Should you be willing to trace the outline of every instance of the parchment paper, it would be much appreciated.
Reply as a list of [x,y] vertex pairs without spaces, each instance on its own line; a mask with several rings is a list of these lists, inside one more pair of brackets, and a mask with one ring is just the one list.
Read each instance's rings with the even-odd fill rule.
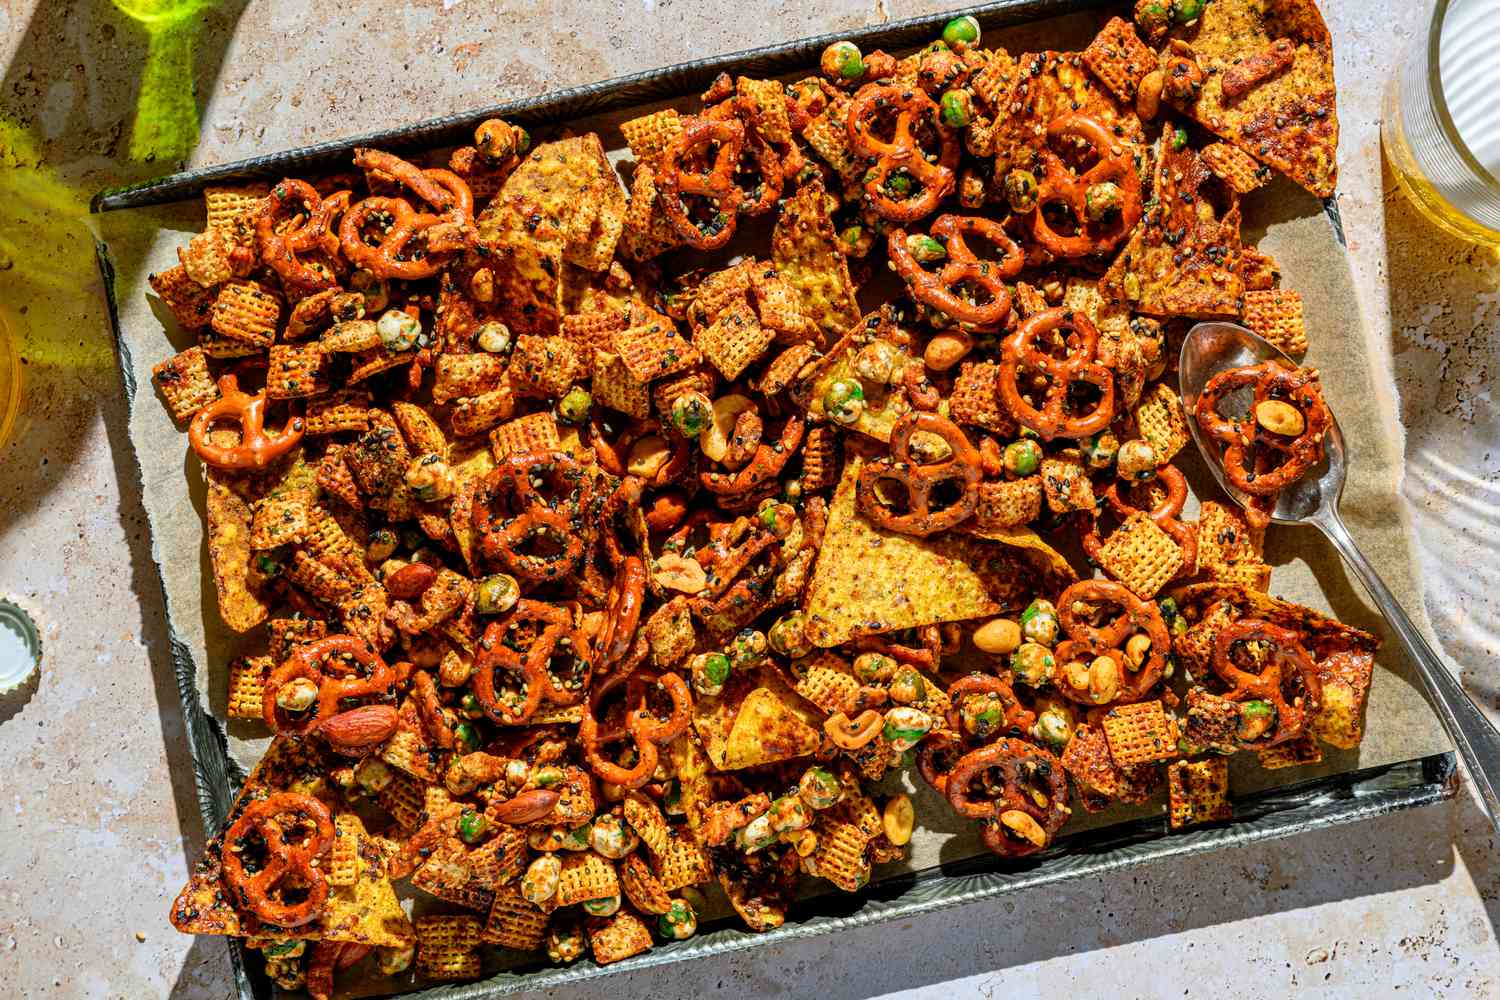
[[[1338,416],[1347,443],[1349,476],[1342,509],[1349,528],[1409,614],[1431,633],[1420,596],[1407,517],[1398,495],[1402,431],[1397,421],[1388,350],[1383,339],[1362,328],[1346,253],[1320,203],[1288,182],[1278,181],[1245,198],[1245,239],[1278,258],[1286,286],[1303,293],[1311,349],[1305,363],[1320,368],[1327,400]],[[201,202],[102,215],[99,226],[117,270],[121,360],[138,387],[128,425],[142,471],[143,496],[174,627],[198,663],[198,694],[211,715],[224,721],[228,662],[236,655],[264,652],[263,640],[235,636],[219,620],[204,538],[204,490],[199,463],[151,384],[151,366],[196,341],[179,330],[146,284],[148,274],[177,264],[176,250],[204,225]],[[1452,745],[1425,699],[1412,666],[1331,548],[1314,528],[1271,526],[1265,558],[1274,566],[1271,592],[1373,632],[1384,639],[1369,700],[1365,741],[1354,752],[1326,748],[1322,764],[1265,772],[1249,752],[1231,758],[1231,791],[1235,796],[1327,775],[1410,760],[1449,750]],[[974,824],[962,820],[913,773],[887,778],[885,789],[907,788],[914,796],[919,823],[907,860],[876,873],[877,881],[984,854]],[[1017,53],[1037,47],[1060,49],[1086,35],[1094,19],[1070,18],[1004,32],[996,39]],[[247,771],[269,742],[259,724],[225,720],[231,757]],[[1164,813],[1164,793],[1146,807],[1116,807],[1091,816],[1078,811],[1063,833]],[[1196,495],[1221,499],[1219,489],[1190,446],[1180,459]],[[616,160],[625,146],[613,124],[629,114],[576,123],[575,131],[597,129]]]

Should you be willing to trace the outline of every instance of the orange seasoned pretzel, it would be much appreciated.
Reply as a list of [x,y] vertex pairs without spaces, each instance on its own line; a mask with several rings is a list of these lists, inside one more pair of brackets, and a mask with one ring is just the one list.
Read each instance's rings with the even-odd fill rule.
[[[739,120],[721,120],[705,117],[690,117],[685,120],[683,129],[663,154],[657,183],[662,210],[679,236],[698,250],[714,250],[726,244],[735,231],[737,215],[745,194],[734,181],[745,142],[745,127]],[[705,223],[694,221],[683,195],[694,195],[715,201],[715,215]],[[691,170],[686,163],[698,153],[707,154],[708,146],[718,143],[711,168],[705,172]]]
[[[573,624],[572,616],[566,609],[530,599],[520,599],[512,609],[489,624],[479,644],[470,688],[489,718],[503,725],[525,725],[545,701],[560,705],[576,704],[583,699],[592,671],[592,654],[586,637]],[[570,668],[563,676],[552,673],[550,665],[559,654],[568,656]],[[520,680],[521,688],[497,687],[497,670]],[[527,630],[523,634],[511,635],[518,626]]]
[[[1296,632],[1288,628],[1257,619],[1245,619],[1224,627],[1216,636],[1211,664],[1215,674],[1231,687],[1222,697],[1232,701],[1262,700],[1271,704],[1276,714],[1276,729],[1267,737],[1247,742],[1246,746],[1265,747],[1281,744],[1302,734],[1321,704],[1322,689],[1316,666]],[[1232,658],[1234,647],[1242,643],[1259,643],[1259,673],[1253,673],[1236,666]],[[1301,690],[1288,701],[1284,689],[1287,681],[1300,682]]]
[[[387,152],[360,148],[355,150],[354,162],[359,167],[388,174],[440,213],[418,213],[405,198],[373,196],[354,204],[345,213],[338,233],[345,258],[381,278],[419,279],[435,276],[446,262],[442,255],[468,247],[473,233],[473,198],[467,183],[447,169],[424,170]],[[381,242],[373,246],[365,240],[365,228],[373,221],[382,225]],[[421,249],[409,252],[409,246],[417,236],[425,239]]]
[[946,717],[949,729],[957,733],[966,733],[962,719],[962,705],[965,700],[972,697],[998,700],[1004,713],[1003,721],[992,731],[997,735],[1011,731],[1028,732],[1036,720],[1035,714],[1022,705],[1010,684],[999,676],[974,673],[967,675],[954,682],[947,691],[950,702]]
[[792,414],[786,418],[779,436],[774,443],[758,442],[747,464],[732,473],[705,471],[699,474],[700,483],[705,489],[719,497],[728,498],[742,497],[775,480],[801,444],[805,425],[804,418],[799,414]]
[[[938,105],[918,88],[895,85],[871,84],[861,89],[849,104],[846,125],[851,146],[858,155],[876,160],[863,181],[866,197],[877,214],[889,221],[907,224],[932,213],[944,197],[953,191],[961,147],[954,132],[941,122]],[[902,171],[922,188],[904,197],[896,197],[887,187],[890,178]],[[915,129],[921,126],[929,127],[939,140],[939,153],[931,161],[922,148]],[[877,124],[891,113],[895,114],[894,133],[889,141],[876,135]]]
[[770,211],[780,201],[787,176],[795,177],[795,172],[788,176],[782,158],[772,144],[763,137],[756,123],[760,117],[755,111],[753,103],[736,97],[724,101],[706,110],[703,117],[715,120],[739,120],[746,126],[746,136],[737,175],[750,173],[754,175],[756,183],[747,189],[737,183],[748,195],[741,203],[738,210],[741,215],[758,216]]
[[[1003,341],[998,387],[1001,401],[1017,421],[1048,441],[1057,437],[1082,438],[1105,430],[1115,415],[1115,384],[1112,372],[1097,361],[1098,331],[1084,314],[1061,307],[1038,312],[1023,322],[1017,330]],[[1038,373],[1047,380],[1043,405],[1038,409],[1023,397],[1020,382],[1022,368]],[[1080,383],[1093,384],[1101,394],[1088,413],[1069,413],[1071,386]],[[1068,353],[1060,359],[1052,355],[1038,341],[1044,337],[1055,341],[1059,330],[1067,331],[1065,342]]]
[[938,729],[929,733],[918,746],[916,761],[919,773],[938,794],[946,797],[948,780],[955,764],[965,755],[969,748],[958,734],[948,729]]
[[[962,816],[982,821],[981,836],[987,848],[1003,857],[1023,857],[1045,848],[1068,817],[1066,773],[1060,761],[1048,751],[1022,740],[1005,738],[967,753],[956,762],[946,779],[946,796],[951,806]],[[1028,840],[1007,821],[1007,813],[1022,812],[1041,831],[1042,844]],[[975,797],[974,782],[983,781],[985,796]],[[1007,828],[1018,834],[1007,836]]]
[[333,220],[348,209],[351,193],[345,189],[323,199],[307,181],[285,178],[271,190],[256,217],[256,238],[260,258],[288,284],[310,293],[333,287],[335,283],[331,275],[302,261],[298,255],[318,250],[333,253],[338,249],[338,238],[331,233]]
[[[930,226],[930,235],[944,242],[947,257],[937,272],[925,271],[907,248],[907,234],[901,229],[892,230],[888,238],[888,251],[895,270],[906,282],[912,297],[959,322],[981,330],[996,329],[1004,323],[1011,311],[1011,296],[1004,281],[1019,274],[1025,261],[1024,253],[1010,238],[1000,223],[990,219],[943,214]],[[1003,254],[998,262],[980,261],[966,244],[965,235],[977,236],[989,242]],[[971,289],[984,294],[980,302],[964,297],[963,292]]]
[[607,669],[624,657],[633,643],[639,623],[645,592],[647,574],[644,561],[634,555],[623,558],[616,571],[616,576],[609,593],[604,627],[598,639],[599,663],[601,669]]
[[[1270,497],[1294,482],[1322,459],[1324,439],[1333,420],[1322,395],[1316,370],[1306,368],[1290,370],[1270,360],[1257,365],[1234,368],[1218,373],[1207,383],[1197,401],[1195,415],[1201,429],[1223,447],[1222,463],[1226,477],[1242,492],[1256,496]],[[1304,427],[1300,434],[1292,438],[1265,430],[1256,420],[1256,408],[1272,399],[1295,407],[1303,415]],[[1246,417],[1237,420],[1223,416],[1218,408],[1226,396],[1245,387],[1254,387],[1254,399]],[[1272,465],[1271,459],[1276,452],[1285,457],[1278,465]]]
[[[1063,664],[1108,653],[1122,666],[1122,681],[1119,692],[1110,703],[1123,704],[1142,701],[1161,678],[1171,646],[1170,636],[1156,604],[1142,600],[1121,584],[1106,580],[1085,580],[1071,585],[1058,597],[1058,623],[1068,639],[1058,644],[1055,653],[1056,662]],[[1121,649],[1129,637],[1138,632],[1144,633],[1151,642],[1150,656],[1135,670],[1126,670]],[[1119,614],[1100,625],[1092,624],[1087,617],[1102,604],[1120,608]],[[1060,693],[1076,702],[1094,705],[1085,691],[1076,690],[1069,684],[1061,683],[1056,686]]]
[[[579,523],[590,489],[588,475],[578,461],[562,451],[539,451],[510,454],[498,467],[489,473],[475,498],[472,517],[486,559],[503,565],[517,576],[535,582],[555,580],[577,571],[585,553],[584,526]],[[547,549],[538,553],[525,553],[520,548],[542,535]],[[553,492],[552,498],[545,497],[532,480],[541,479]],[[496,513],[496,503],[506,504],[507,511]]]
[[[1093,150],[1097,162],[1083,174],[1075,176],[1050,147],[1040,150],[1044,173],[1039,184],[1038,201],[1030,216],[1030,228],[1033,239],[1050,253],[1062,258],[1077,258],[1112,250],[1135,228],[1142,215],[1141,182],[1129,151],[1120,149],[1119,141],[1105,124],[1091,116],[1071,112],[1054,119],[1048,129],[1049,143],[1064,139],[1081,139]],[[1088,216],[1089,189],[1102,183],[1113,183],[1120,190],[1121,204],[1106,222],[1092,222]],[[1074,235],[1059,234],[1045,218],[1045,208],[1062,204],[1071,212],[1076,228]]]
[[[271,672],[265,684],[262,699],[262,716],[267,726],[280,734],[303,735],[312,732],[335,718],[345,699],[386,698],[400,679],[397,673],[366,640],[350,634],[338,634],[301,645],[279,666]],[[283,686],[300,677],[317,685],[316,711],[292,715],[277,704],[277,694]]]
[[[1177,467],[1168,463],[1159,467],[1152,482],[1160,482],[1165,488],[1165,497],[1148,510],[1134,506],[1122,495],[1122,483],[1118,478],[1111,482],[1104,495],[1105,501],[1121,523],[1135,513],[1145,513],[1177,543],[1182,552],[1183,566],[1177,576],[1192,576],[1196,569],[1198,542],[1196,526],[1180,520],[1188,492],[1185,477]],[[1097,561],[1100,548],[1097,532],[1089,531],[1084,534],[1084,543],[1090,557]]]
[[[595,688],[579,726],[578,738],[590,768],[600,780],[625,788],[637,788],[649,781],[659,761],[658,745],[670,742],[687,730],[692,718],[692,698],[686,683],[678,674],[667,672],[652,674],[616,672]],[[622,721],[602,731],[599,710],[605,696],[622,684],[626,685],[625,715]],[[610,760],[603,752],[603,745],[626,737],[633,741],[636,757],[635,765],[625,766]],[[660,686],[671,701],[671,712],[664,720],[655,715],[648,702],[650,688]]]
[[[954,527],[972,515],[977,503],[977,488],[981,475],[979,453],[955,423],[935,413],[913,411],[901,417],[892,429],[888,456],[872,462],[861,471],[855,492],[859,508],[872,522],[885,529],[923,537]],[[922,463],[911,452],[911,437],[918,430],[939,436],[953,453],[941,462]],[[906,492],[906,513],[895,513],[882,499],[879,492],[881,485],[890,482],[899,483]],[[941,506],[945,498],[934,498],[938,488],[946,483],[958,485],[958,496]]]
[[961,646],[961,638],[954,623],[924,625],[916,630],[920,646],[914,646],[899,641],[890,634],[858,636],[851,640],[851,645],[860,652],[877,652],[891,657],[899,662],[935,672],[939,667],[943,656],[956,653]]
[[[224,880],[239,905],[267,923],[287,928],[305,925],[317,917],[329,893],[327,881],[317,866],[317,859],[332,845],[335,830],[327,805],[307,794],[283,791],[250,803],[225,834],[222,867]],[[288,835],[305,828],[303,839],[293,844]],[[252,838],[259,838],[264,849],[252,850]],[[246,867],[252,857],[260,866],[253,872]]]
[[[218,381],[220,398],[199,410],[190,424],[189,440],[193,449],[206,464],[224,470],[262,470],[287,453],[301,441],[304,430],[303,417],[292,417],[280,433],[267,433],[264,424],[268,399],[265,390],[252,395],[239,390],[237,375],[225,374]],[[239,424],[242,439],[238,445],[227,447],[216,445],[209,438],[215,423],[229,419]]]

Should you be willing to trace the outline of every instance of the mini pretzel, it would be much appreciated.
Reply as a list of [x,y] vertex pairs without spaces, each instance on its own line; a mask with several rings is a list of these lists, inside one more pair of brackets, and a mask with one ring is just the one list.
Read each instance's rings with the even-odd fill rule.
[[[523,598],[508,612],[490,624],[479,643],[470,687],[489,718],[503,725],[525,725],[545,701],[560,705],[577,704],[588,687],[592,664],[590,647],[583,633],[574,627],[567,609]],[[576,668],[570,676],[558,678],[549,671],[549,665],[560,650],[569,654]],[[496,689],[496,670],[521,678],[522,691]],[[541,627],[534,637],[513,639],[509,634],[513,627],[528,624]]]
[[640,618],[647,576],[644,562],[636,556],[627,556],[619,565],[609,595],[604,628],[599,637],[598,643],[600,668],[606,669],[624,657],[634,640]]
[[[1196,527],[1180,520],[1188,492],[1185,477],[1176,466],[1168,464],[1158,467],[1154,482],[1161,482],[1167,491],[1165,497],[1149,510],[1133,506],[1122,497],[1120,479],[1114,479],[1105,492],[1105,501],[1121,523],[1135,513],[1145,513],[1177,543],[1183,554],[1183,566],[1178,575],[1184,577],[1193,575],[1196,568],[1198,541]],[[1088,554],[1097,561],[1097,550],[1091,549]],[[1093,543],[1098,544],[1098,533],[1092,533]],[[1084,543],[1088,547],[1087,535]]]
[[[1271,703],[1276,712],[1276,730],[1268,737],[1250,742],[1256,747],[1279,745],[1300,735],[1321,704],[1321,682],[1314,662],[1294,630],[1257,619],[1246,619],[1224,627],[1216,636],[1211,664],[1214,672],[1232,688],[1221,697],[1233,701],[1262,700]],[[1230,657],[1235,643],[1261,643],[1263,656],[1260,673],[1252,673],[1236,666]],[[1283,684],[1293,674],[1301,682],[1302,692],[1289,703],[1283,691]]]
[[[859,508],[872,522],[885,529],[923,537],[957,526],[972,514],[977,503],[977,488],[981,475],[979,453],[956,424],[939,414],[915,411],[901,416],[891,431],[889,456],[872,462],[861,471],[855,492]],[[953,455],[943,461],[921,464],[912,453],[909,439],[919,430],[938,435],[950,446]],[[907,492],[907,513],[897,514],[881,501],[877,488],[884,482],[898,482]],[[961,493],[949,506],[933,510],[933,493],[940,484],[956,480]]]
[[[873,84],[863,87],[850,103],[846,121],[851,146],[856,154],[877,160],[864,179],[865,196],[881,218],[898,223],[909,223],[930,214],[953,189],[961,149],[954,132],[940,121],[938,105],[917,87]],[[885,187],[890,176],[903,170],[921,185],[921,190],[903,198],[894,197]],[[929,160],[913,131],[917,125],[927,125],[935,132],[941,148],[934,162]],[[893,110],[896,114],[894,133],[889,141],[877,137],[875,127],[882,116]]]
[[[937,218],[930,228],[930,235],[943,241],[947,256],[940,270],[932,272],[923,269],[906,247],[907,234],[899,228],[891,231],[888,238],[888,251],[895,270],[906,282],[913,298],[964,324],[983,330],[995,329],[1003,324],[1011,312],[1011,296],[1004,280],[1019,274],[1025,261],[1024,254],[997,221],[978,217],[963,217],[946,214]],[[999,262],[980,261],[965,242],[965,235],[976,235],[994,245],[1004,255]],[[972,301],[960,295],[961,285],[984,292],[982,301]]]
[[[472,518],[485,558],[504,565],[513,574],[533,582],[555,580],[578,570],[586,547],[577,517],[584,506],[588,490],[587,476],[581,465],[564,451],[513,453],[488,475],[474,502]],[[541,554],[526,554],[519,548],[537,535],[547,535],[557,551]],[[534,478],[544,479],[557,495],[550,502],[532,482]],[[503,502],[513,508],[514,517],[495,513],[495,503]]]
[[845,712],[834,713],[824,721],[824,730],[829,739],[839,748],[848,751],[855,751],[869,744],[879,737],[884,728],[884,717],[874,709],[866,709],[851,721]]
[[[1249,495],[1269,497],[1290,485],[1320,461],[1323,455],[1323,441],[1333,420],[1322,395],[1315,369],[1288,370],[1273,361],[1224,371],[1211,378],[1198,398],[1195,415],[1201,429],[1223,446],[1222,463],[1225,475],[1236,488]],[[1304,415],[1304,431],[1290,440],[1263,430],[1256,421],[1255,410],[1261,403],[1275,399],[1294,406]],[[1254,400],[1246,416],[1238,421],[1221,415],[1218,408],[1224,397],[1246,386],[1254,386]],[[1279,466],[1270,464],[1271,452],[1285,455]]]
[[[648,676],[616,672],[595,688],[579,726],[578,738],[589,766],[600,780],[625,788],[637,788],[649,781],[659,760],[658,744],[669,742],[685,732],[691,721],[692,701],[687,685],[680,675],[669,673]],[[622,728],[614,728],[601,732],[598,714],[603,698],[622,683],[627,683],[626,712]],[[602,753],[602,745],[628,735],[634,743],[637,757],[634,766],[626,767],[611,760]],[[658,683],[665,688],[672,702],[672,714],[665,720],[654,718],[645,700],[649,683]]]
[[[436,275],[446,262],[439,255],[465,247],[473,227],[473,198],[467,183],[447,169],[421,169],[393,155],[378,150],[355,149],[355,166],[388,174],[442,214],[418,213],[405,198],[371,196],[347,209],[338,232],[345,258],[381,278],[420,279]],[[378,245],[372,247],[364,238],[364,228],[378,212],[391,218]],[[417,253],[406,254],[408,245],[418,235],[428,235],[426,246]]]
[[[1069,639],[1057,645],[1055,656],[1060,665],[1110,652],[1121,666],[1121,687],[1111,704],[1126,704],[1144,700],[1161,678],[1171,646],[1170,635],[1155,603],[1142,600],[1121,584],[1106,580],[1086,580],[1070,585],[1057,600],[1059,626]],[[1136,632],[1143,632],[1151,641],[1150,657],[1135,671],[1126,670],[1121,648],[1129,637]],[[1097,627],[1086,620],[1084,612],[1074,606],[1080,604],[1086,606],[1107,604],[1120,607],[1120,614]],[[1076,702],[1093,705],[1086,694],[1065,683],[1056,685],[1060,693]]]
[[[1065,258],[1076,258],[1112,250],[1134,229],[1142,214],[1140,179],[1128,150],[1116,152],[1118,140],[1107,126],[1096,118],[1076,113],[1061,116],[1053,120],[1048,130],[1048,139],[1075,138],[1084,140],[1096,154],[1097,162],[1081,176],[1075,176],[1052,150],[1044,147],[1040,152],[1044,173],[1039,184],[1038,201],[1030,216],[1030,228],[1033,239],[1053,255]],[[1122,197],[1120,209],[1107,223],[1091,222],[1087,216],[1087,192],[1091,186],[1111,181],[1119,187]],[[1044,208],[1061,203],[1071,210],[1078,232],[1070,236],[1057,233],[1046,219]]]
[[[1097,362],[1098,331],[1084,314],[1060,307],[1039,312],[1023,322],[1016,332],[1004,340],[998,384],[1000,399],[1014,418],[1049,442],[1057,437],[1083,438],[1104,430],[1115,416],[1115,386],[1112,371]],[[1070,389],[1074,383],[1088,383],[1097,387],[1101,395],[1091,411],[1080,415],[1068,412]],[[1048,380],[1043,404],[1039,410],[1023,397],[1019,383],[1022,368],[1042,374]],[[1054,338],[1058,330],[1066,330],[1067,355],[1059,360],[1036,343],[1042,337]]]
[[[1068,817],[1066,777],[1062,763],[1049,752],[1035,745],[1016,739],[1002,739],[971,751],[958,760],[947,778],[946,795],[950,804],[960,815],[982,821],[982,839],[991,851],[1006,857],[1022,857],[1043,849]],[[1022,811],[1040,826],[1045,837],[1043,845],[1005,836],[1001,815],[1012,811]],[[987,798],[974,798],[973,784],[980,778],[985,778]],[[998,784],[988,774],[993,769],[1000,771]],[[1039,803],[1033,794],[1043,797]]]
[[[267,726],[277,733],[295,735],[307,734],[334,717],[345,699],[385,697],[399,680],[397,674],[368,642],[354,635],[339,634],[301,645],[267,679],[262,698],[262,716]],[[282,686],[298,678],[306,679],[319,686],[315,712],[304,713],[300,718],[288,716],[275,700]]]
[[700,472],[700,482],[704,488],[720,497],[737,497],[745,495],[775,479],[800,446],[805,426],[804,419],[799,413],[787,417],[777,440],[773,443],[759,442],[748,464],[733,473]]
[[[333,843],[334,827],[327,805],[310,795],[282,791],[249,804],[225,834],[222,861],[223,878],[239,904],[265,922],[282,927],[299,927],[317,917],[329,892],[327,882],[315,862]],[[291,844],[286,840],[289,830],[305,824],[313,829],[301,843]],[[244,849],[248,838],[257,834],[264,844],[264,856]],[[247,872],[246,860],[255,856],[261,863],[257,871]],[[296,817],[293,823],[283,823],[284,817]],[[287,900],[295,892],[296,902]]]
[[891,657],[899,662],[935,672],[941,664],[943,655],[957,652],[961,644],[958,634],[945,635],[944,627],[953,623],[943,623],[923,626],[918,629],[919,647],[897,642],[887,634],[859,636],[851,640],[851,645],[860,652],[877,652]]
[[[189,427],[189,440],[193,449],[206,464],[223,470],[257,470],[265,468],[291,450],[301,441],[304,430],[303,417],[293,417],[280,433],[270,434],[264,429],[265,411],[268,401],[266,391],[251,395],[239,390],[237,375],[225,374],[218,381],[220,398],[198,411]],[[217,422],[228,419],[240,424],[241,443],[230,447],[217,446],[210,439],[210,433]]]
[[937,729],[928,734],[918,747],[916,761],[919,773],[938,794],[945,797],[949,777],[955,764],[966,753],[968,748],[957,734],[947,729]]
[[[727,243],[735,231],[737,214],[744,195],[734,181],[745,140],[744,124],[736,120],[719,120],[703,117],[685,119],[684,128],[663,154],[657,183],[662,210],[679,236],[698,250],[716,250]],[[706,223],[695,222],[682,198],[686,193],[716,201],[716,215]],[[712,166],[707,172],[696,172],[686,168],[686,161],[695,153],[706,150],[711,143],[718,143]]]
[[[331,233],[333,219],[347,209],[351,195],[344,189],[324,200],[311,185],[302,180],[285,179],[271,190],[256,217],[256,237],[260,258],[288,284],[312,293],[334,286],[335,282],[329,274],[314,268],[298,259],[299,254],[320,250],[331,253],[337,249],[338,241]],[[285,216],[289,208],[293,217],[289,222]],[[304,211],[306,220],[297,219]],[[278,230],[280,223],[288,224]]]
[[[786,180],[796,176],[796,171],[788,174],[782,158],[770,142],[764,138],[757,125],[759,118],[753,103],[736,97],[722,102],[706,110],[703,117],[715,120],[741,120],[748,128],[739,166],[743,169],[747,165],[753,169],[758,181],[750,191],[754,198],[742,200],[738,210],[741,215],[758,216],[771,210],[781,198]],[[795,150],[795,144],[789,148]]]
[[995,732],[1002,733],[1014,730],[1027,733],[1036,720],[1035,714],[1022,705],[1010,684],[1004,679],[995,675],[971,674],[959,679],[950,686],[947,693],[951,702],[946,715],[948,727],[956,733],[964,732],[961,709],[963,700],[973,696],[987,697],[992,696],[999,700],[1004,711],[1004,719]]

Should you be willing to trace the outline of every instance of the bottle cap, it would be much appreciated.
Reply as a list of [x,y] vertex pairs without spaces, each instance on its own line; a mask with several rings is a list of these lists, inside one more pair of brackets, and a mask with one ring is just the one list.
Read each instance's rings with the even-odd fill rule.
[[0,695],[6,695],[26,685],[39,670],[42,652],[41,637],[33,619],[26,611],[8,600],[0,598]]

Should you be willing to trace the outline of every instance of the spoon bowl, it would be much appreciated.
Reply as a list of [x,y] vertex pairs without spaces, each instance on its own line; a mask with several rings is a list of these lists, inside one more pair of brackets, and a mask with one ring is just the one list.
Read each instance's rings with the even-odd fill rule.
[[[1297,481],[1280,491],[1270,519],[1279,524],[1313,524],[1327,536],[1370,595],[1417,668],[1437,714],[1458,749],[1478,793],[1480,804],[1493,825],[1500,826],[1500,735],[1473,701],[1361,552],[1340,516],[1339,507],[1346,476],[1346,453],[1342,434],[1330,408],[1330,425],[1323,442],[1324,457]],[[1196,418],[1197,401],[1208,382],[1217,374],[1232,368],[1274,361],[1293,369],[1298,366],[1274,345],[1239,325],[1226,322],[1207,322],[1196,325],[1184,340],[1179,359],[1179,384],[1189,429],[1206,462],[1224,491],[1244,508],[1249,498],[1225,479],[1219,446],[1202,432]],[[1229,394],[1224,402],[1235,405],[1240,394]],[[1249,390],[1243,390],[1245,411],[1250,405]]]
[[[1275,346],[1244,327],[1228,322],[1203,322],[1193,327],[1184,341],[1179,358],[1179,384],[1190,432],[1221,487],[1243,507],[1247,504],[1248,496],[1233,486],[1224,475],[1217,444],[1206,437],[1194,416],[1198,399],[1207,383],[1215,376],[1229,369],[1273,361],[1295,370],[1297,364]],[[1326,516],[1329,510],[1336,511],[1343,492],[1346,475],[1346,458],[1344,440],[1335,417],[1323,441],[1323,458],[1297,481],[1280,492],[1270,516],[1275,523],[1301,523]],[[1245,391],[1245,403],[1248,410],[1249,392]]]

